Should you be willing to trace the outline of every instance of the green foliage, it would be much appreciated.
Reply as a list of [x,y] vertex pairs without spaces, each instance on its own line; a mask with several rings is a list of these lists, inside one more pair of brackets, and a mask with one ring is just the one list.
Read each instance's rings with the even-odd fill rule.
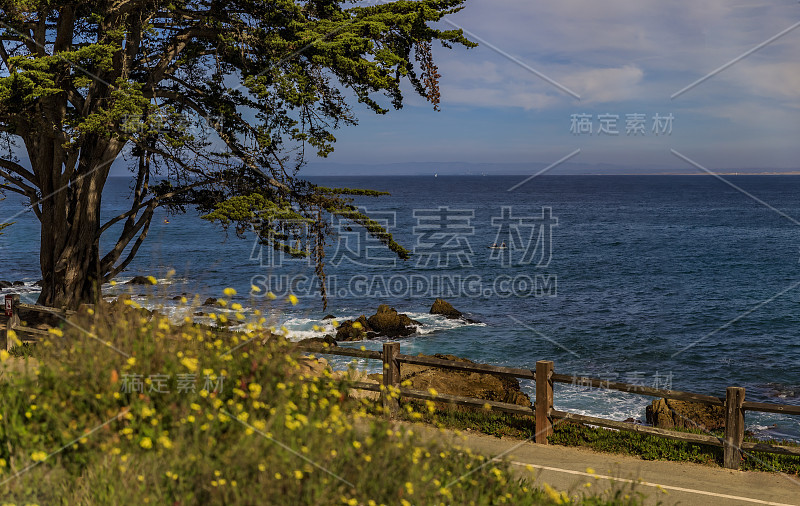
[[[549,488],[541,489],[517,475],[503,462],[491,462],[462,449],[421,441],[411,430],[393,427],[388,421],[367,415],[364,404],[348,397],[349,383],[328,373],[309,375],[310,357],[301,358],[289,342],[252,321],[246,326],[254,335],[223,332],[192,324],[176,326],[160,315],[150,315],[128,299],[127,306],[104,307],[95,314],[84,313],[34,346],[33,356],[20,360],[0,351],[0,481],[4,500],[18,503],[59,504],[435,504],[560,504],[565,496]],[[639,496],[581,494],[577,504],[641,504]],[[187,305],[180,310],[189,315],[197,308]],[[141,389],[132,386],[135,377],[143,383]]]
[[[474,46],[460,31],[433,28],[445,16],[461,9],[465,0],[402,0],[361,7],[347,0],[244,0],[225,6],[194,0],[107,3],[0,0],[0,136],[26,144],[31,170],[16,162],[10,149],[0,159],[0,177],[32,201],[67,185],[72,190],[56,196],[48,213],[34,206],[50,244],[67,244],[63,236],[86,236],[84,245],[52,253],[63,265],[87,265],[85,273],[63,274],[85,292],[93,283],[89,276],[101,273],[98,282],[108,281],[128,265],[146,235],[155,207],[166,206],[174,212],[196,207],[210,221],[256,232],[265,243],[296,253],[309,250],[316,261],[318,276],[324,279],[323,243],[332,230],[325,224],[330,215],[347,216],[404,259],[410,254],[373,220],[355,210],[346,196],[380,194],[367,190],[317,188],[297,176],[311,153],[325,158],[334,148],[336,128],[356,124],[355,101],[379,115],[403,106],[402,82],[439,108],[438,72],[433,59],[432,44]],[[91,209],[108,176],[108,166],[127,151],[134,182],[130,210],[103,225]],[[107,254],[83,262],[87,251],[118,221],[124,224],[118,240]],[[313,221],[312,231],[304,237],[275,225],[282,215]],[[49,279],[58,269],[43,262],[43,295],[65,280]],[[286,245],[289,239],[308,241],[300,247]],[[96,238],[76,230],[96,230]]]

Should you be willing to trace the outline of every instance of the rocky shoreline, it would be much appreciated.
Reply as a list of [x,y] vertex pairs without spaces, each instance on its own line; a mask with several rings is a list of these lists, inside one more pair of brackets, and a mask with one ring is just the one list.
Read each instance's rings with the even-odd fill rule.
[[[384,337],[391,338],[398,338],[407,337],[416,333],[421,323],[385,304],[380,304],[377,309],[376,313],[369,317],[363,314],[356,319],[343,321],[336,329],[336,335],[327,335],[323,338],[312,338],[300,342],[327,342],[331,345],[335,342],[357,341],[373,339]],[[480,323],[477,321],[466,317],[449,303],[442,299],[436,298],[428,314],[444,316],[449,319],[457,319],[467,323]],[[323,319],[335,319],[335,315],[326,315]]]

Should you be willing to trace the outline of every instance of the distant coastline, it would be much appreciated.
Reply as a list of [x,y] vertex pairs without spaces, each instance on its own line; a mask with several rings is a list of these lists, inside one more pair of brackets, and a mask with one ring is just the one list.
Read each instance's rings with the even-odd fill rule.
[[[361,163],[348,164],[335,162],[325,163],[314,162],[301,169],[300,176],[307,177],[332,176],[341,177],[361,177],[365,176],[394,177],[424,176],[431,177],[464,176],[486,177],[509,176],[529,176],[540,172],[544,175],[614,176],[643,175],[674,176],[693,175],[711,175],[704,171],[685,165],[646,165],[642,166],[607,164],[564,163],[552,168],[548,168],[550,164],[542,162],[520,163],[481,163],[437,162]],[[800,175],[800,167],[766,167],[750,168],[709,166],[708,170],[717,175],[726,176],[751,175]]]

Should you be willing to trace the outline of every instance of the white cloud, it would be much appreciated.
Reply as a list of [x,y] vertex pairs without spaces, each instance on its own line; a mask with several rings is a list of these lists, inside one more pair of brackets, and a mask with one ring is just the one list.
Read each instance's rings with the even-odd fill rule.
[[[731,2],[727,0],[682,1],[640,0],[633,2],[626,0],[561,0],[557,2],[531,2],[527,0],[470,0],[463,11],[448,18],[487,42],[518,58],[526,64],[556,80],[572,84],[581,95],[595,95],[585,99],[600,102],[643,97],[642,86],[645,80],[652,96],[656,93],[669,95],[792,25],[793,20],[800,19],[800,5],[787,3]],[[446,60],[474,61],[476,56],[496,65],[489,74],[501,89],[512,92],[515,82],[508,79],[516,72],[510,68],[519,65],[484,45],[472,51],[441,52]],[[779,66],[795,61],[800,32],[799,28],[734,65],[739,66],[746,62],[770,63]],[[787,86],[778,83],[775,93],[784,94]],[[620,92],[612,92],[613,84],[622,87]],[[712,87],[717,83],[710,80],[702,85]],[[765,93],[771,91],[762,85],[757,88]],[[791,74],[788,81],[795,82]]]
[[567,86],[577,91],[581,96],[581,103],[602,103],[638,99],[644,95],[641,84],[644,73],[640,68],[632,65],[627,65],[620,68],[605,68],[577,70],[563,77],[562,82]]
[[[443,103],[490,107],[518,107],[528,110],[576,104],[576,99],[568,93],[525,68],[511,61],[503,62],[485,61],[448,61],[441,67]],[[580,104],[604,103],[641,98],[644,91],[641,86],[644,72],[634,64],[615,68],[578,68],[574,66],[557,66],[549,65],[534,69],[581,96]]]
[[763,97],[776,99],[791,104],[795,107],[800,107],[800,64],[795,62],[775,63],[742,62],[730,69],[730,74],[725,78],[737,84],[747,92]]

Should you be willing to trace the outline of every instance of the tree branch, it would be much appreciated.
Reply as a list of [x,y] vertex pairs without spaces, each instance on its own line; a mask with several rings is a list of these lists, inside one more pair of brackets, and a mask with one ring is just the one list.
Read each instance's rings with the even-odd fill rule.
[[149,220],[146,226],[135,242],[126,258],[115,268],[107,274],[103,276],[103,283],[111,279],[126,268],[134,258],[145,238],[149,230],[150,223]]
[[99,234],[102,234],[112,226],[122,220],[136,214],[141,209],[149,205],[154,202],[158,205],[161,201],[173,197],[190,190],[196,187],[221,181],[221,178],[215,178],[198,182],[185,186],[174,191],[157,197],[153,197],[131,208],[130,210],[115,217],[110,220],[100,228]]
[[[29,182],[34,185],[38,185],[37,179],[34,174],[26,169],[22,166],[16,163],[9,160],[0,159],[0,166],[20,176]],[[27,186],[25,184],[20,182],[19,185],[21,187]]]
[[8,189],[32,198],[36,198],[38,194],[36,188],[29,186],[25,184],[19,179],[13,176],[4,170],[0,170],[0,175],[10,182],[14,184],[17,188],[7,185],[2,185]]
[[154,85],[162,80],[172,61],[183,52],[191,39],[195,37],[205,36],[213,38],[219,34],[216,31],[205,27],[192,27],[185,30],[180,34],[175,36],[173,42],[166,48],[159,61],[151,72],[149,77],[150,87],[154,89]]
[[0,40],[0,57],[5,65],[9,72],[10,74],[12,71],[12,69],[9,63],[9,58],[10,58],[5,47],[3,43],[3,42],[8,39],[4,39]]
[[119,258],[126,247],[143,226],[148,225],[153,215],[155,209],[157,206],[157,201],[151,201],[143,213],[132,227],[126,227],[114,247],[104,256],[100,262],[100,268],[102,272],[110,271],[112,266]]

